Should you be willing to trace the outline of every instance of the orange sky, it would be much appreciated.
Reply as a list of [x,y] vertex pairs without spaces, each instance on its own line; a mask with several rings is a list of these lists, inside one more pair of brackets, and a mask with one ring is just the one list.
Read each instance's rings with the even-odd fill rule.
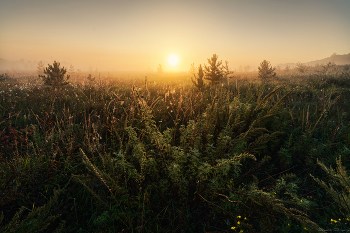
[[[134,70],[141,71],[156,70],[158,64],[162,64],[165,71],[188,71],[192,62],[197,65],[205,63],[214,53],[218,54],[220,60],[227,60],[232,68],[249,65],[255,69],[264,58],[273,64],[293,62],[306,62],[327,57],[334,53],[345,54],[350,52],[350,0],[296,0],[292,1],[282,0],[222,0],[214,1],[202,0],[152,1],[142,0],[117,1],[107,0],[96,1],[88,0],[63,0],[59,1],[37,0],[5,0],[0,2],[0,57],[10,60],[53,61],[67,62],[80,69],[88,70],[90,66],[95,70]],[[177,54],[180,59],[178,66],[172,68],[166,60],[170,54]]]

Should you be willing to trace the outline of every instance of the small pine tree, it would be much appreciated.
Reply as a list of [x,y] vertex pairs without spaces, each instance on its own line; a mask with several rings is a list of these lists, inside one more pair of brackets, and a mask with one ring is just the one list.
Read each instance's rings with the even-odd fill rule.
[[72,65],[70,65],[69,72],[69,73],[74,74],[75,72],[74,66]]
[[68,79],[69,81],[70,76],[69,75],[65,76],[65,75],[67,71],[64,67],[60,68],[60,63],[55,61],[54,61],[53,65],[48,64],[48,67],[44,70],[44,74],[46,75],[39,75],[40,79],[41,77],[45,85],[53,86],[54,87],[58,87],[63,86],[69,84]]
[[226,61],[225,60],[225,65],[222,65],[220,68],[222,72],[223,76],[223,78],[227,80],[227,78],[231,78],[234,76],[229,77],[229,75],[234,73],[234,71],[231,71],[229,68],[228,63],[230,62]]
[[276,76],[275,69],[276,68],[272,68],[271,63],[265,60],[261,63],[260,62],[260,67],[258,67],[258,77],[265,82],[270,79],[275,77]]
[[194,74],[195,74],[196,70],[195,63],[192,63],[190,68],[189,73]]
[[44,74],[44,63],[40,60],[37,67],[37,72],[39,76]]
[[[201,64],[198,68],[198,78],[195,73],[193,73],[194,77],[195,78],[191,77],[191,79],[192,81],[195,86],[200,90],[202,90],[203,89],[205,85],[204,86],[204,81],[203,79],[204,75],[203,70]],[[193,66],[194,68],[194,65]]]
[[205,79],[209,80],[214,85],[219,83],[222,79],[223,78],[222,61],[218,61],[218,56],[215,54],[213,54],[212,58],[208,59],[209,66],[204,65],[205,71],[204,70],[205,75]]

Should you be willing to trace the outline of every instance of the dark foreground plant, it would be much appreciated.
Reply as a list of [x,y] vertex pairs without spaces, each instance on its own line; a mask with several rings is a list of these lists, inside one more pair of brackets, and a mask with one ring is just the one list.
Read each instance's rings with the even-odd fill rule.
[[58,199],[60,192],[55,190],[54,195],[46,204],[40,207],[36,207],[30,210],[28,214],[24,214],[27,208],[22,207],[18,210],[14,216],[9,222],[4,224],[4,216],[1,212],[0,219],[0,231],[4,233],[16,232],[17,233],[35,233],[42,232],[46,230],[50,227],[50,230],[52,232],[58,233],[63,231],[65,224],[65,220],[61,221],[59,225],[54,228],[51,227],[50,226],[53,222],[60,217],[60,214],[54,214],[55,209],[58,202]]

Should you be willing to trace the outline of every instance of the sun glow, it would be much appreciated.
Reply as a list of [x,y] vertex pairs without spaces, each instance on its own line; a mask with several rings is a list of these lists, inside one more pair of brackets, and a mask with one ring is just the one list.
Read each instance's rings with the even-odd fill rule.
[[171,54],[168,58],[168,62],[171,66],[175,66],[177,65],[179,61],[179,57],[177,55],[173,54]]

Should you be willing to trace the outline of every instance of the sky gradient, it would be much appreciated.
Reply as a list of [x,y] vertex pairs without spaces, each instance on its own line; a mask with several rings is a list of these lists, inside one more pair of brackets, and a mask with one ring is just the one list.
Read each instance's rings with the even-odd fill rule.
[[[141,71],[156,70],[158,64],[162,64],[165,71],[188,71],[192,62],[197,65],[205,63],[214,53],[219,55],[219,60],[227,60],[232,68],[249,65],[256,69],[260,62],[265,59],[273,65],[284,63],[307,62],[327,57],[334,53],[343,54],[350,53],[350,0],[344,0],[226,0],[211,1],[203,0],[178,0],[174,1],[142,0],[117,1],[107,0],[94,1],[86,0],[63,0],[59,1],[41,0],[2,0],[0,4],[0,58],[11,60],[25,59],[26,60],[65,61],[78,68],[88,70],[90,66],[95,70],[134,70]],[[169,54],[177,54],[180,60],[178,66],[172,68],[167,61]]]

